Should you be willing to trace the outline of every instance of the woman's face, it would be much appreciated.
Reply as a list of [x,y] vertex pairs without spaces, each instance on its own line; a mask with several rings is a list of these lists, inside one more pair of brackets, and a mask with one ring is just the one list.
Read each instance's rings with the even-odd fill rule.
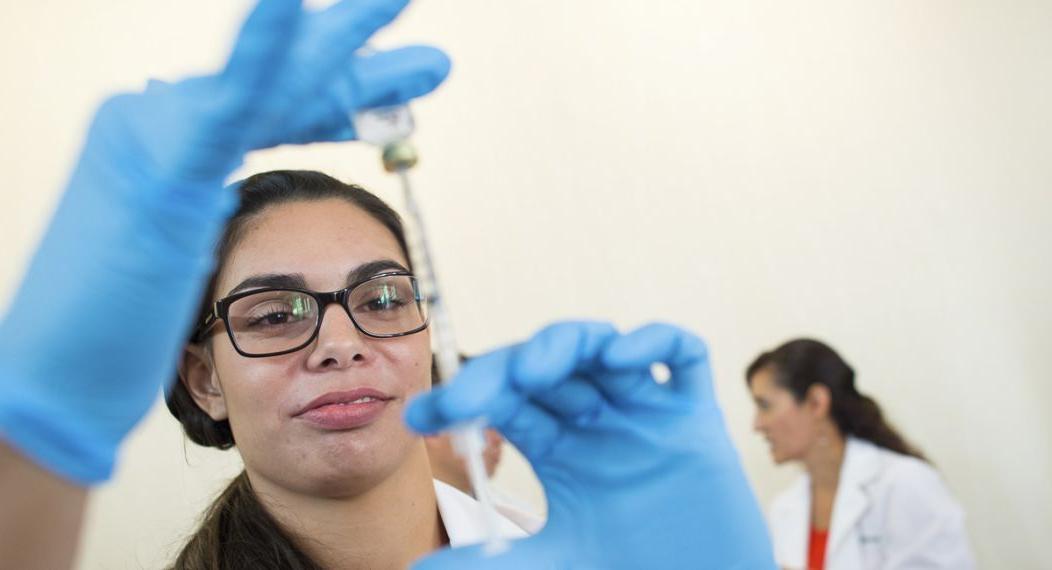
[[[316,495],[338,495],[379,482],[395,471],[412,452],[424,453],[421,440],[408,432],[401,419],[408,398],[430,387],[431,354],[428,330],[396,338],[378,339],[362,335],[339,304],[329,304],[323,311],[322,325],[317,338],[307,347],[289,354],[250,359],[237,353],[225,333],[212,336],[213,381],[221,393],[220,412],[228,417],[236,442],[250,475],[285,488]],[[365,264],[384,264],[366,273],[373,274],[409,266],[397,242],[388,229],[364,211],[340,199],[272,205],[246,223],[241,239],[231,252],[220,274],[215,297],[227,296],[247,280],[274,279],[301,281],[301,287],[320,292],[339,290],[367,276],[360,273]],[[319,406],[319,399],[334,402]]]
[[794,460],[802,460],[816,441],[822,425],[808,401],[798,402],[791,392],[776,382],[774,371],[768,366],[758,371],[751,377],[749,385],[756,407],[753,428],[767,439],[772,459],[778,464]]

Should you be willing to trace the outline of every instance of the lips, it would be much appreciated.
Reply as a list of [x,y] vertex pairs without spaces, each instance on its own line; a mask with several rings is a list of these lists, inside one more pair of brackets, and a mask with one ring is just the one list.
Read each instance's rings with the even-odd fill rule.
[[327,393],[313,400],[292,416],[327,430],[342,430],[358,428],[370,424],[378,418],[394,398],[386,393],[370,388],[360,388],[353,390]]

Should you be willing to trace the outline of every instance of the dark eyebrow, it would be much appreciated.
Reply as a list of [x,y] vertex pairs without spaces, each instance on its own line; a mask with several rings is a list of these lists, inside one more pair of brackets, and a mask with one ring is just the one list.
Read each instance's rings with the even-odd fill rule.
[[[228,292],[227,296],[252,288],[283,288],[308,289],[305,279],[302,274],[262,274],[250,276],[241,282]],[[394,271],[410,272],[401,263],[390,259],[385,259],[365,263],[349,271],[346,278],[346,285],[356,284],[380,273]]]
[[262,274],[251,276],[242,281],[227,293],[227,297],[243,290],[254,288],[287,288],[306,289],[306,282],[302,274]]
[[408,273],[410,271],[400,263],[391,259],[384,259],[365,263],[348,272],[346,280],[347,285],[356,284],[380,273],[394,271],[400,271]]

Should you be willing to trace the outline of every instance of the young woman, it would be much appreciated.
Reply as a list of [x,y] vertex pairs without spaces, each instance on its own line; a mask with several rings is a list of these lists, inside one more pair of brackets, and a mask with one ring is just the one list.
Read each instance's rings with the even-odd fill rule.
[[[247,467],[215,504],[175,565],[188,568],[403,568],[420,553],[470,540],[472,501],[433,483],[422,439],[408,434],[401,421],[407,399],[430,385],[426,307],[416,295],[396,217],[365,193],[323,180],[306,191],[273,189],[233,194],[222,184],[249,151],[282,144],[355,139],[350,117],[359,109],[401,103],[429,92],[445,78],[450,64],[442,51],[424,47],[358,52],[366,40],[404,8],[406,0],[340,1],[321,11],[305,10],[297,0],[259,0],[222,71],[108,99],[95,117],[73,176],[0,326],[0,561],[12,568],[63,568],[71,566],[89,487],[109,479],[122,441],[150,407],[180,359],[170,404],[193,438],[212,446],[238,446]],[[760,515],[712,393],[707,350],[698,337],[670,325],[651,325],[623,335],[608,323],[566,322],[549,326],[527,341],[475,358],[449,387],[418,395],[404,417],[417,432],[434,434],[478,417],[487,417],[532,462],[546,490],[550,515],[545,528],[494,559],[478,549],[447,549],[420,562],[419,569],[448,570],[463,568],[770,567],[771,555]],[[225,227],[220,267],[205,299],[209,305],[194,324],[194,307],[214,266],[212,246]],[[667,363],[671,379],[660,386],[649,373],[654,362]],[[191,346],[183,347],[189,327],[196,327]],[[226,225],[241,197],[240,215]]]
[[802,462],[806,475],[775,500],[768,516],[777,560],[784,569],[839,570],[918,568],[966,569],[974,566],[964,526],[964,514],[922,454],[887,423],[877,403],[857,390],[853,369],[830,347],[816,340],[798,339],[758,356],[746,371],[746,380],[757,407],[754,428],[767,439],[775,463]]
[[[176,568],[339,568],[346,567],[403,568],[422,555],[445,544],[460,545],[476,542],[483,535],[473,515],[480,507],[473,498],[434,479],[423,439],[407,430],[402,419],[408,399],[431,386],[431,353],[426,300],[420,298],[410,267],[402,225],[396,213],[369,192],[314,172],[279,171],[255,175],[240,184],[241,203],[219,243],[216,274],[210,281],[199,323],[168,398],[169,407],[195,443],[223,448],[236,445],[246,469],[213,504],[204,522],[177,560]],[[511,539],[527,533],[508,518],[501,518],[502,533]]]

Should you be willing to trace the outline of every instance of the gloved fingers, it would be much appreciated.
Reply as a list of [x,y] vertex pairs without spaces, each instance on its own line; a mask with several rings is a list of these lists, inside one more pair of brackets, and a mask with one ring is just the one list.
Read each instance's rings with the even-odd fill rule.
[[283,144],[306,144],[316,142],[334,142],[352,140],[356,138],[350,116],[343,111],[343,105],[331,97],[319,96],[308,104],[291,107],[287,114],[279,113],[266,113],[265,118],[254,122],[248,145],[251,149],[269,148]]
[[530,462],[535,465],[544,458],[558,439],[564,428],[563,422],[533,403],[524,403],[514,413],[507,417],[491,419],[490,425],[502,433],[508,441],[521,451]]
[[272,81],[289,48],[297,36],[296,32],[302,13],[300,0],[260,0],[243,24],[233,49],[222,74],[223,78],[229,81],[247,95],[252,94],[264,82]]
[[593,417],[597,415],[606,401],[603,395],[592,382],[578,376],[573,376],[549,388],[538,390],[532,394],[532,401],[555,417],[564,420],[576,420]]
[[406,413],[406,422],[414,429],[423,433],[434,433],[466,421],[485,415],[491,422],[505,420],[511,417],[525,401],[526,397],[512,388],[508,372],[512,348],[504,348],[470,359],[451,382],[420,395],[409,404]]
[[[409,0],[343,0],[323,10],[305,13],[300,23],[295,44],[284,67],[269,70],[280,82],[281,88],[272,89],[265,110],[268,119],[284,126],[289,118],[305,109],[317,113],[320,100],[322,108],[330,105],[328,87],[335,78],[339,79],[346,75],[342,70],[350,66],[354,55],[373,33],[392,21],[405,6]],[[279,140],[277,144],[291,140],[308,141],[320,138],[324,140],[346,140],[350,131],[346,116],[334,120],[326,117],[323,122],[298,120],[296,128],[284,130],[285,137],[259,137]],[[329,135],[306,135],[308,127],[315,130],[328,130]],[[253,148],[273,145],[254,141]]]
[[300,48],[304,77],[320,78],[335,72],[350,60],[355,51],[362,47],[373,34],[393,20],[408,5],[408,0],[343,0],[321,11],[308,14],[305,22],[303,42]]
[[[422,431],[429,432],[484,415],[496,422],[511,414],[533,394],[548,390],[567,379],[579,369],[586,370],[591,368],[602,347],[617,333],[610,324],[592,322],[557,323],[545,328],[524,344],[505,348],[471,359],[449,384],[420,397],[411,404],[407,418],[414,427]],[[574,392],[578,397],[585,397],[582,389]],[[413,411],[416,406],[422,407],[419,411]]]
[[612,341],[606,346],[601,358],[603,364],[613,370],[648,370],[653,363],[662,363],[667,365],[671,374],[668,384],[676,395],[695,401],[703,400],[707,402],[713,401],[711,372],[707,348],[700,338],[678,327],[661,323],[657,323],[644,326]]
[[516,350],[510,365],[510,376],[515,386],[524,393],[531,394],[550,389],[576,373],[587,374],[595,369],[599,355],[606,345],[619,334],[611,324],[603,322],[560,322],[544,328]]
[[[405,418],[408,425],[416,431],[427,434],[438,432],[480,417],[485,417],[489,425],[499,431],[531,460],[542,457],[556,439],[562,428],[560,420],[530,400],[528,396],[514,389],[507,372],[513,347],[502,349],[473,358],[467,362],[452,382],[417,397],[408,405]],[[578,391],[574,396],[584,399]]]
[[353,121],[354,114],[364,108],[401,104],[434,90],[449,74],[450,64],[448,57],[438,49],[425,46],[411,46],[366,56],[356,57],[346,71],[335,75],[323,94],[316,97],[307,105],[293,105],[290,111],[292,116],[284,121],[289,130],[277,140],[261,139],[252,146],[259,148],[285,143],[302,144],[313,142],[336,142],[356,139]]
[[637,368],[607,371],[593,379],[594,385],[607,401],[616,406],[635,408],[649,402],[660,401],[666,397],[667,391],[656,382],[649,365],[643,368]]
[[171,91],[173,84],[170,82],[154,78],[148,78],[144,93],[148,95],[154,95],[163,94]]
[[[557,439],[563,427],[561,422],[536,404],[525,401],[524,395],[511,391],[500,392],[491,397],[464,403],[451,390],[453,385],[437,388],[414,399],[407,408],[405,418],[408,425],[419,433],[430,434],[445,430],[479,417],[486,417],[489,426],[496,429],[531,461],[536,461],[543,457]],[[473,409],[472,413],[464,412]]]
[[448,56],[437,48],[416,45],[358,56],[353,59],[349,78],[355,88],[354,101],[345,101],[345,112],[352,113],[359,109],[400,104],[431,92],[448,76],[451,66]]
[[512,379],[524,391],[533,393],[535,397],[540,398],[575,373],[589,379],[596,389],[595,394],[601,394],[609,401],[619,404],[628,401],[635,406],[641,399],[657,397],[662,393],[650,374],[649,362],[644,367],[608,371],[600,362],[600,354],[620,336],[611,324],[599,322],[569,322],[552,325],[544,329],[518,350],[512,365]]
[[459,570],[469,568],[473,570],[548,570],[567,568],[566,563],[560,563],[561,553],[545,540],[543,534],[512,541],[508,550],[500,554],[492,556],[486,554],[481,544],[466,547],[442,549],[419,560],[412,566],[412,570]]

